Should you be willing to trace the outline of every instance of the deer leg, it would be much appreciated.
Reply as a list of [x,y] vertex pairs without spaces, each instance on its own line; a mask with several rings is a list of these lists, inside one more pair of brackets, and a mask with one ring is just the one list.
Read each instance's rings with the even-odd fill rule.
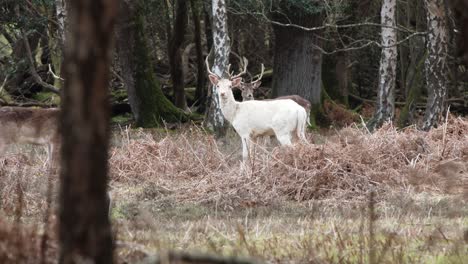
[[6,143],[0,140],[0,158],[4,158],[3,157],[5,153],[6,147]]
[[242,143],[242,155],[244,163],[248,158],[249,152],[250,143],[248,137],[241,137]]

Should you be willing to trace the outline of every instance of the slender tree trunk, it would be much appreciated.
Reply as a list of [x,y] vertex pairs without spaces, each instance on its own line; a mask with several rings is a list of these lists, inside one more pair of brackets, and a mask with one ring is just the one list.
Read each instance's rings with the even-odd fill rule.
[[[194,41],[196,46],[197,66],[197,84],[195,94],[195,99],[196,103],[199,107],[197,112],[203,113],[205,110],[206,93],[205,84],[206,86],[205,79],[205,68],[203,56],[202,35],[201,25],[200,20],[200,14],[199,1],[195,0],[190,0],[191,7],[192,11],[192,17],[194,25]],[[209,21],[205,21],[205,23],[209,23]]]
[[348,67],[349,63],[349,53],[347,52],[339,52],[336,58],[335,73],[337,81],[339,96],[340,94],[340,101],[346,106],[350,105],[349,104],[348,98],[349,92],[348,86],[349,84],[349,71]]
[[138,126],[145,127],[152,127],[161,125],[165,122],[171,122],[186,121],[187,117],[181,110],[176,108],[164,95],[157,80],[156,80],[149,54],[143,26],[143,17],[141,10],[142,0],[128,2],[124,0],[120,0],[120,8],[121,12],[118,19],[118,24],[116,28],[116,46],[119,62],[122,71],[121,74],[127,91],[132,112]]
[[[414,114],[416,110],[416,105],[420,100],[425,83],[424,76],[424,63],[426,51],[425,46],[425,40],[424,36],[416,36],[409,39],[408,60],[408,65],[405,77],[405,106],[401,109],[398,122],[398,127],[404,127],[413,124],[415,121]],[[415,1],[413,2],[408,2],[406,6],[408,10],[408,19],[407,26],[417,31],[425,31],[426,27],[426,22],[424,12],[423,3],[419,1]]]
[[212,48],[213,46],[213,42],[212,19],[212,8],[211,1],[204,1],[203,7],[204,21],[205,29],[205,33],[207,44],[207,48],[209,52]]
[[[219,76],[226,76],[226,72],[229,59],[230,49],[230,40],[228,35],[227,20],[227,16],[225,0],[212,0],[213,30],[214,63],[211,71]],[[213,129],[218,137],[225,135],[227,125],[221,110],[220,105],[215,87],[211,85],[211,101],[206,120],[207,126]]]
[[381,44],[383,45],[380,63],[377,105],[376,112],[373,118],[369,121],[368,126],[371,131],[380,126],[386,121],[390,121],[394,118],[395,104],[395,89],[396,75],[397,53],[397,47],[395,46],[397,39],[397,33],[395,28],[396,24],[396,0],[384,0],[382,6],[381,12],[382,36]]
[[70,6],[69,20],[71,33],[67,35],[65,75],[65,88],[63,92],[61,109],[62,157],[62,167],[60,175],[61,182],[59,215],[60,263],[113,263],[113,249],[110,224],[108,219],[107,182],[108,164],[109,116],[108,89],[111,47],[114,24],[117,12],[117,2],[113,0],[75,0],[67,2]]
[[447,77],[448,71],[447,64],[448,42],[448,33],[447,20],[444,4],[444,0],[425,0],[425,5],[427,13],[428,35],[427,45],[428,55],[425,62],[426,80],[428,92],[428,99],[422,129],[424,130],[428,130],[432,127],[438,125],[442,118],[445,107],[445,101],[447,93]]
[[176,0],[176,15],[171,42],[169,53],[169,58],[171,70],[171,74],[173,86],[174,98],[175,106],[184,110],[188,109],[185,95],[184,84],[184,73],[182,61],[182,47],[184,40],[185,33],[187,25],[187,8],[188,8],[186,0]]
[[467,13],[468,7],[468,0],[450,0],[451,5],[453,8],[455,17],[460,27],[460,31],[458,41],[458,56],[464,60],[466,65],[468,65],[468,11]]
[[[67,15],[67,9],[66,0],[55,0],[56,6],[56,20],[57,22],[55,26],[56,28],[56,36],[55,41],[51,37],[51,42],[56,41],[57,47],[51,55],[52,63],[54,71],[57,76],[61,76],[63,61],[64,46],[66,34],[65,35],[67,25],[66,21]],[[63,81],[59,79],[54,79],[54,86],[60,88],[62,87]]]

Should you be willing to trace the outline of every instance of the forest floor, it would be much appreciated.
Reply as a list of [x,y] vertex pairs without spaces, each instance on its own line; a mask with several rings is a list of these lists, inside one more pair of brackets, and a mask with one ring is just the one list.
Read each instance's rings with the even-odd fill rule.
[[[468,263],[468,119],[451,116],[448,122],[439,128],[426,132],[419,131],[413,127],[399,130],[388,124],[372,134],[356,125],[320,133],[309,131],[307,136],[310,143],[287,148],[271,143],[261,142],[247,166],[240,166],[240,141],[231,131],[226,139],[219,141],[198,127],[190,126],[175,130],[150,130],[115,128],[110,155],[110,188],[113,198],[111,217],[116,240],[116,258],[119,263],[134,263],[157,253],[163,258],[173,254],[221,255],[263,263]],[[0,263],[36,262],[43,251],[52,260],[57,253],[56,224],[57,176],[48,177],[44,164],[45,156],[42,150],[25,148],[15,149],[0,161]],[[46,219],[48,179],[54,186],[51,215]],[[49,237],[42,248],[44,233]]]

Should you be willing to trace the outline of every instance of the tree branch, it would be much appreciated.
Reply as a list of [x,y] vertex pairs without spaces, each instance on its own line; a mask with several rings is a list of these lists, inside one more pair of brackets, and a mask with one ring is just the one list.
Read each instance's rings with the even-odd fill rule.
[[35,67],[34,62],[34,61],[29,43],[29,42],[25,33],[21,30],[26,50],[30,65],[29,69],[32,76],[36,82],[37,83],[47,90],[56,94],[60,94],[60,93],[59,89],[52,85],[43,81],[41,77],[38,74]]

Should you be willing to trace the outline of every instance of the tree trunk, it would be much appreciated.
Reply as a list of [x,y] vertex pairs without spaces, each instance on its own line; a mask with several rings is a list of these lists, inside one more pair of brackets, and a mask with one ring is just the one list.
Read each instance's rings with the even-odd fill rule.
[[121,73],[128,95],[129,101],[137,126],[146,127],[152,127],[160,125],[164,122],[172,122],[187,121],[187,116],[184,112],[177,108],[165,97],[155,76],[149,54],[143,26],[143,16],[139,6],[142,2],[138,1],[130,2],[120,0],[120,13],[117,27],[116,44],[118,59],[122,71]]
[[381,24],[385,26],[382,29],[382,38],[381,42],[382,46],[382,51],[380,63],[378,91],[376,112],[373,118],[368,122],[368,127],[371,131],[380,126],[386,121],[390,121],[394,118],[395,104],[395,87],[396,75],[397,53],[397,47],[395,46],[397,39],[397,33],[395,28],[396,24],[396,0],[384,0],[382,5],[381,14]]
[[468,6],[468,0],[450,0],[452,6],[454,11],[455,18],[457,21],[460,28],[459,36],[458,41],[458,56],[462,58],[468,67],[468,12],[467,14]]
[[[213,33],[214,62],[211,71],[219,76],[226,76],[227,66],[229,62],[230,46],[230,40],[228,35],[227,20],[227,16],[225,0],[212,0],[213,28]],[[226,132],[227,124],[221,111],[220,105],[215,87],[211,84],[211,99],[210,106],[207,112],[207,119],[206,117],[207,126],[213,129],[215,133],[218,137],[224,136]]]
[[[56,6],[56,19],[57,23],[52,26],[56,28],[56,38],[49,37],[51,46],[56,46],[57,48],[51,54],[52,63],[54,72],[57,76],[61,76],[63,61],[63,56],[65,39],[66,35],[65,32],[67,24],[66,22],[67,14],[67,8],[65,0],[55,0]],[[55,78],[54,81],[54,86],[60,88],[64,85],[62,80]],[[51,23],[48,24],[52,25]]]
[[444,0],[425,0],[425,5],[427,13],[428,36],[427,45],[428,55],[425,62],[426,80],[428,92],[428,99],[422,129],[424,130],[428,130],[432,127],[438,125],[442,118],[445,107],[445,102],[447,91],[447,77],[448,71],[447,64],[448,42],[447,20],[444,4]]
[[59,42],[60,49],[63,50],[63,46],[66,40],[65,38],[66,36],[65,32],[66,24],[67,10],[66,1],[64,0],[57,0],[55,1],[56,5],[56,9],[57,25],[57,30]]
[[[405,106],[401,109],[398,124],[399,127],[404,127],[412,124],[416,121],[414,117],[414,113],[416,109],[416,104],[420,101],[425,83],[424,76],[424,63],[426,51],[425,48],[425,38],[422,36],[414,36],[408,40],[409,44],[408,68],[405,75],[406,79],[404,81],[406,90],[405,93]],[[408,12],[408,18],[407,26],[417,31],[421,32],[426,30],[425,16],[422,14],[424,10],[422,5],[424,4],[418,0],[414,2],[408,2],[406,5]]]
[[60,263],[113,263],[113,249],[110,224],[108,219],[107,182],[108,163],[109,115],[108,91],[110,60],[112,37],[117,8],[117,1],[107,0],[75,0],[67,2],[70,6],[69,20],[70,26],[70,33],[67,37],[67,43],[65,53],[65,88],[63,92],[61,108],[62,160],[59,217]]
[[[197,106],[199,106],[197,111],[202,114],[205,110],[206,93],[205,84],[205,68],[203,56],[202,36],[200,18],[200,14],[199,1],[195,0],[190,0],[191,7],[192,11],[192,17],[194,25],[194,41],[196,46],[197,66],[197,84],[195,94],[195,101]],[[209,21],[205,21],[205,23],[209,23]]]
[[175,106],[184,110],[188,109],[185,95],[184,84],[184,73],[182,61],[182,47],[184,40],[185,33],[187,25],[187,0],[176,0],[176,15],[171,42],[169,53],[169,57],[173,87],[174,97]]
[[340,100],[338,100],[346,106],[349,106],[348,96],[349,94],[349,87],[348,89],[349,81],[349,72],[348,68],[349,62],[349,53],[347,52],[339,52],[336,58],[335,73],[337,81],[339,96],[340,94]]
[[[298,29],[275,25],[274,24],[273,29],[275,36],[275,42],[273,74],[273,97],[296,94],[310,101],[312,105],[311,122],[315,123],[316,114],[320,108],[321,96],[321,83],[322,55],[320,51],[315,47],[320,45],[320,39],[316,36],[317,32],[310,32]],[[317,26],[320,22],[320,15],[312,17],[307,17],[307,26]],[[297,21],[302,25],[304,21]]]

